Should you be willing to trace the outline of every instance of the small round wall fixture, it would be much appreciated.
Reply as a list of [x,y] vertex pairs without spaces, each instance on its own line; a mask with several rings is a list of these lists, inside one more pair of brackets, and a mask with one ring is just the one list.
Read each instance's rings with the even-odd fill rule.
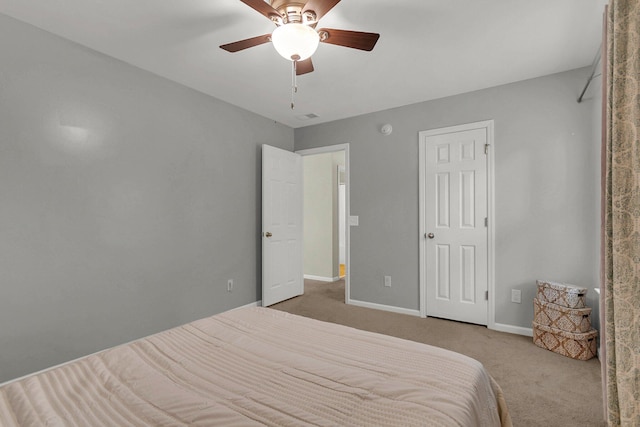
[[381,133],[386,136],[391,134],[392,132],[392,127],[390,124],[386,124],[382,126],[380,130]]

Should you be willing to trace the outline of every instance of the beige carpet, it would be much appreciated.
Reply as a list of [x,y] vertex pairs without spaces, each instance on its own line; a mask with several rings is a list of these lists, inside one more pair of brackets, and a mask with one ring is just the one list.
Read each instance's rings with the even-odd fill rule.
[[529,337],[498,332],[479,326],[432,318],[423,319],[418,317],[352,306],[344,305],[344,281],[329,283],[306,280],[305,285],[305,295],[271,306],[272,308],[304,316],[407,339],[445,348],[470,356],[482,362],[504,391],[515,427],[538,426],[570,427],[575,426],[604,426],[601,391],[600,362],[595,358],[588,361],[580,361],[571,359],[537,347]]

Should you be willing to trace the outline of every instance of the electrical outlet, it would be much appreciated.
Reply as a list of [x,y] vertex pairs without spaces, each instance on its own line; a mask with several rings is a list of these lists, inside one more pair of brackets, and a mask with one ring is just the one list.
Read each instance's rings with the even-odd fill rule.
[[511,298],[511,302],[516,303],[521,303],[521,290],[516,289],[512,289]]
[[391,287],[391,276],[384,276],[384,286],[387,287]]
[[229,279],[227,283],[227,290],[228,292],[232,292],[233,288],[233,280],[231,279]]

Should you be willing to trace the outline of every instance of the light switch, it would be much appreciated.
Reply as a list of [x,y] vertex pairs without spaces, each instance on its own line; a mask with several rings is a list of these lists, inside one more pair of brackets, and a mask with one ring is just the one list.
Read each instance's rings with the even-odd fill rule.
[[349,225],[352,226],[358,226],[359,224],[359,217],[357,216],[350,216],[349,219]]

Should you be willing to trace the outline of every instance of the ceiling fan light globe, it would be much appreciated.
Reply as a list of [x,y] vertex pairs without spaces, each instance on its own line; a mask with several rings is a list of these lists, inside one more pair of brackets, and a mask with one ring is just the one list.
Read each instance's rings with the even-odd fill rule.
[[307,59],[313,55],[317,48],[320,40],[319,36],[316,30],[306,25],[297,23],[289,23],[277,27],[273,32],[271,38],[276,50],[284,59],[301,61]]

